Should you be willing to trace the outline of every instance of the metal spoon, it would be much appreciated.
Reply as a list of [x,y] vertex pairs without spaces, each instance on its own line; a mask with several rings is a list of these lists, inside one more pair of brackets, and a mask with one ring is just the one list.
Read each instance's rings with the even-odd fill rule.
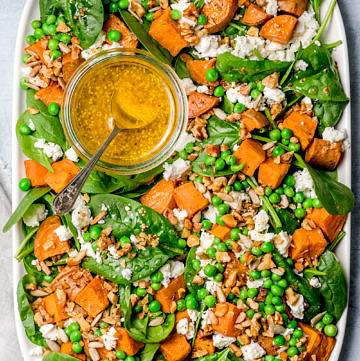
[[112,99],[112,112],[114,116],[109,119],[110,120],[115,119],[114,124],[114,128],[108,137],[95,154],[76,176],[66,185],[62,191],[60,191],[54,199],[52,204],[52,208],[55,214],[64,214],[69,212],[72,208],[83,187],[86,180],[103,153],[114,138],[124,129],[135,129],[143,127],[151,123],[155,119],[156,115],[154,112],[149,120],[149,118],[145,119],[142,115],[139,119],[135,118],[123,110],[120,104],[116,99],[119,94],[115,93]]

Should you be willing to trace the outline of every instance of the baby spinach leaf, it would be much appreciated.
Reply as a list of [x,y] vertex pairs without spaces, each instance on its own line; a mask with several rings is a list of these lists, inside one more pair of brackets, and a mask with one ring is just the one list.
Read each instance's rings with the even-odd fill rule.
[[197,291],[202,288],[200,285],[193,284],[193,280],[195,276],[196,276],[198,272],[194,270],[193,266],[192,265],[192,261],[196,259],[196,251],[198,247],[192,247],[189,252],[186,259],[185,269],[184,276],[187,289],[196,297]]
[[66,354],[56,352],[52,352],[44,356],[43,361],[78,361],[79,359]]
[[175,324],[175,314],[168,314],[163,324],[158,326],[149,326],[149,315],[141,320],[132,314],[132,309],[130,299],[131,289],[131,285],[121,286],[119,286],[119,302],[121,310],[124,314],[124,325],[126,329],[132,338],[141,342],[148,344],[157,344],[166,339],[173,329]]
[[27,135],[22,134],[20,131],[21,126],[25,125],[28,126],[30,119],[30,113],[26,110],[20,117],[17,122],[16,127],[16,134],[18,142],[24,154],[31,159],[34,160],[42,165],[50,171],[53,172],[53,170],[49,161],[42,149],[35,147],[35,143],[39,140],[38,134],[36,131],[31,134]]
[[194,361],[227,361],[228,359],[228,355],[230,351],[230,348],[227,348],[223,350],[222,351],[213,353],[213,354],[198,358],[194,359]]
[[177,74],[180,78],[181,79],[187,78],[191,78],[191,77],[188,70],[186,66],[186,64],[181,58],[179,54],[176,58],[174,66],[174,68]]
[[227,114],[232,114],[234,111],[234,104],[232,104],[229,100],[226,95],[224,95],[223,100],[221,107],[222,110]]
[[194,3],[197,8],[200,9],[204,6],[205,2],[205,0],[193,0]]
[[31,342],[35,344],[44,347],[48,347],[37,325],[34,320],[34,315],[30,305],[29,298],[24,285],[31,283],[36,283],[36,278],[31,275],[24,275],[19,281],[17,289],[17,296],[18,308],[21,320],[27,336]]
[[318,117],[319,121],[318,131],[320,136],[326,127],[335,127],[339,121],[346,106],[348,102],[315,102],[313,110],[314,110],[314,114]]
[[126,10],[121,10],[120,14],[123,20],[128,27],[135,35],[143,46],[155,57],[166,64],[171,65],[172,59],[173,59],[170,53],[165,49],[154,39],[149,35],[143,24],[142,24]]
[[80,41],[82,48],[86,49],[92,45],[95,41],[103,27],[104,17],[104,8],[101,0],[40,0],[40,11],[41,19],[44,23],[47,17],[47,16],[53,14],[57,16],[61,14],[64,16],[66,23],[71,29],[74,34]]
[[[26,234],[24,239],[17,250],[14,256],[18,261],[21,261],[24,256],[24,254],[26,255],[26,247],[28,244],[33,238],[39,228],[40,227],[34,227]],[[24,251],[25,249],[25,252],[22,251]]]
[[228,52],[218,55],[216,63],[216,67],[223,79],[229,82],[244,82],[253,81],[265,78],[267,76],[275,72],[282,72],[287,70],[291,63],[289,62],[280,62],[268,60],[257,61],[238,57]]
[[147,343],[144,348],[140,351],[139,355],[140,361],[152,361],[156,353],[160,346],[160,344],[159,343],[151,344]]
[[320,271],[326,273],[326,276],[320,275],[318,276],[321,283],[320,293],[321,293],[325,301],[325,309],[337,320],[339,320],[346,306],[347,300],[347,284],[345,275],[343,270],[335,255],[330,251],[326,250],[321,256],[319,260],[318,269]]
[[7,222],[3,228],[2,232],[6,232],[15,224],[22,218],[25,213],[34,202],[43,196],[50,191],[50,187],[38,187],[36,188],[32,188],[23,198],[20,202],[13,214],[12,214]]
[[200,153],[196,160],[191,163],[192,169],[193,172],[200,175],[211,177],[216,175],[217,176],[223,176],[230,175],[234,173],[236,172],[232,171],[230,167],[226,167],[226,168],[220,171],[215,171],[214,167],[210,166],[206,166],[204,163],[205,158],[207,155],[206,151],[204,151]]
[[348,187],[341,183],[337,181],[330,176],[325,171],[317,169],[312,168],[310,165],[306,164],[306,168],[307,168],[313,180],[315,191],[317,196],[321,202],[323,206],[329,213],[333,215],[337,214],[340,215],[344,215],[348,213],[353,209],[354,205],[354,194]]
[[318,23],[320,23],[320,7],[323,1],[324,0],[310,0],[310,2],[314,10],[316,19],[317,19]]
[[301,221],[294,217],[294,215],[287,209],[277,208],[276,211],[281,221],[282,226],[281,229],[275,231],[281,232],[279,231],[284,231],[291,235],[295,232],[296,229],[301,227]]

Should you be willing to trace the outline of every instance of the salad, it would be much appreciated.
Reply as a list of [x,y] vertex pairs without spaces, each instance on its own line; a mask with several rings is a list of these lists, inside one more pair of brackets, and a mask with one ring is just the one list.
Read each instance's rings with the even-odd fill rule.
[[[336,342],[337,324],[347,304],[347,287],[344,272],[333,251],[345,234],[342,229],[355,201],[349,188],[337,181],[337,168],[347,148],[346,131],[335,128],[349,100],[343,89],[332,51],[340,42],[325,44],[320,41],[336,3],[332,0],[323,21],[319,17],[320,0],[145,0],[141,2],[134,0],[40,0],[40,20],[32,20],[33,34],[28,36],[23,58],[24,76],[19,84],[26,92],[27,108],[17,121],[16,133],[19,144],[28,160],[24,162],[26,176],[18,185],[26,194],[5,226],[3,232],[21,221],[24,237],[15,256],[27,272],[19,281],[17,291],[19,314],[27,336],[35,346],[31,353],[34,359],[49,361],[104,360],[145,361],[213,361],[327,361]],[[68,143],[59,119],[63,90],[71,75],[82,62],[100,51],[114,47],[143,48],[162,61],[174,67],[188,97],[188,128],[171,158],[159,167],[141,174],[125,176],[110,175],[95,169],[88,179],[71,212],[62,216],[54,215],[51,206],[54,197],[85,165]]]

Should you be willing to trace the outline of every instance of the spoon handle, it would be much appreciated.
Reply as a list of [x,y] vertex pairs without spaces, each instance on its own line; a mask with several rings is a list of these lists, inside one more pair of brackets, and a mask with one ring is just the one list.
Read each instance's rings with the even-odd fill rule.
[[58,193],[54,199],[52,204],[52,208],[55,214],[65,214],[71,210],[77,198],[81,191],[86,180],[103,153],[112,140],[118,135],[121,130],[115,126],[108,137],[95,154],[82,169],[67,185],[62,191]]

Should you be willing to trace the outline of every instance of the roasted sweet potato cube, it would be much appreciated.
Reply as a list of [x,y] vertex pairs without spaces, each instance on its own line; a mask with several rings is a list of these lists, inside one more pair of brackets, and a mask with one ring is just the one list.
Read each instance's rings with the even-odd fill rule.
[[121,33],[121,37],[119,42],[122,47],[129,48],[136,48],[138,44],[138,41],[136,37],[127,27],[124,22],[119,19],[116,15],[112,14],[110,14],[107,21],[104,24],[103,29],[107,34],[106,41],[110,44],[114,43],[108,39],[108,33],[112,30],[116,30],[120,32]]
[[186,289],[184,275],[179,276],[179,277],[172,279],[167,288],[162,286],[160,290],[156,291],[154,297],[162,306],[162,311],[166,313],[171,313],[172,309],[172,304],[180,299],[179,292],[178,292],[180,288]]
[[225,241],[230,238],[230,234],[231,230],[229,227],[217,224],[214,224],[209,232],[217,238],[219,238],[224,241]]
[[145,205],[151,208],[162,215],[167,209],[172,209],[176,207],[174,196],[175,184],[173,181],[163,179],[156,184],[146,193],[140,198],[140,202]]
[[89,270],[81,268],[81,267],[77,265],[75,266],[67,266],[61,270],[61,271],[52,282],[51,285],[52,288],[55,289],[59,288],[64,290],[71,301],[74,301],[78,293],[82,291],[92,280],[93,278]]
[[323,167],[329,170],[334,170],[337,166],[340,160],[342,153],[342,144],[337,142],[332,142],[318,138],[314,138],[314,139],[310,145],[307,149],[305,155],[305,160],[306,162],[316,166]]
[[[218,325],[213,325],[213,329],[218,332],[226,336],[231,337],[237,337],[241,332],[239,328],[235,328],[235,323],[240,313],[240,309],[236,307],[236,305],[226,302],[227,308],[227,312],[222,316],[218,318]],[[218,311],[223,311],[224,304],[218,304],[214,307],[214,314]]]
[[73,54],[69,53],[63,56],[62,62],[62,66],[63,80],[66,82],[68,82],[71,76],[75,71],[82,63],[84,60],[80,57],[73,59],[72,55]]
[[271,41],[284,45],[288,43],[291,38],[296,26],[298,21],[297,18],[291,15],[279,15],[267,21],[262,27],[260,31],[260,36]]
[[138,351],[144,347],[144,343],[138,341],[132,338],[126,330],[125,328],[117,328],[117,331],[115,335],[118,338],[116,348],[117,349],[124,351],[128,356],[133,356],[138,353]]
[[196,188],[193,183],[189,182],[175,188],[174,195],[175,201],[178,207],[183,210],[187,211],[188,218],[192,218],[197,212],[202,210],[207,207],[209,202]]
[[288,13],[297,17],[299,17],[302,15],[306,8],[308,3],[308,0],[278,0],[278,9],[281,11]]
[[326,361],[328,360],[335,345],[336,339],[332,337],[326,336],[325,334],[321,333],[311,327],[311,326],[301,323],[298,324],[304,333],[308,338],[306,350],[306,361],[310,361],[314,360],[321,361]]
[[91,317],[95,317],[108,306],[109,302],[107,296],[107,292],[103,285],[103,281],[97,276],[81,291],[77,295],[74,301],[82,307],[82,308],[86,310]]
[[268,186],[274,189],[280,186],[284,178],[288,172],[290,167],[290,163],[281,163],[279,164],[275,163],[273,158],[267,158],[266,161],[261,164],[259,168],[258,177],[259,182],[263,185]]
[[207,80],[206,75],[207,70],[211,69],[215,69],[216,57],[209,60],[194,60],[190,55],[186,54],[181,54],[181,59],[186,62],[186,66],[191,78],[197,83],[200,84],[212,86],[217,86],[219,83],[219,81],[211,82]]
[[38,58],[44,63],[46,63],[44,56],[44,52],[47,48],[47,41],[41,41],[41,40],[25,48],[25,52],[30,55],[32,56],[36,56]]
[[201,115],[209,111],[215,107],[219,102],[220,101],[218,97],[213,96],[202,93],[199,93],[195,91],[191,92],[188,98],[188,116],[189,118],[193,118]]
[[65,319],[69,318],[69,316],[65,310],[66,302],[66,296],[67,295],[62,292],[55,292],[51,294],[50,295],[43,298],[44,305],[47,312],[51,317],[53,317],[55,322],[58,322]]
[[326,247],[327,242],[320,228],[309,230],[303,228],[299,228],[294,232],[292,241],[292,245],[289,252],[290,256],[293,260],[297,260],[301,258],[308,259],[312,259],[321,255],[324,251]]
[[62,224],[58,216],[51,216],[43,221],[40,226],[36,234],[34,242],[34,252],[36,257],[40,262],[50,257],[63,254],[70,251],[69,241],[61,241],[55,231]]
[[222,30],[226,27],[233,17],[235,13],[238,8],[238,0],[211,0],[206,2],[202,9],[202,13],[207,17],[207,22],[204,27],[208,30],[209,33],[214,33]]
[[249,176],[253,176],[256,170],[265,159],[265,152],[262,147],[261,143],[255,140],[251,139],[245,139],[240,145],[240,146],[233,154],[236,158],[238,164],[244,163],[245,165],[242,171],[245,174]]
[[45,176],[47,175],[48,171],[45,167],[33,160],[26,160],[24,161],[26,177],[31,181],[31,186],[34,187],[43,186],[47,184],[45,180]]
[[314,137],[314,135],[318,125],[318,121],[305,114],[298,112],[294,111],[283,121],[283,127],[289,129],[293,132],[294,136],[298,138],[301,146],[301,149],[304,150],[308,147]]
[[327,212],[325,208],[313,208],[310,214],[307,218],[311,219],[322,231],[328,240],[329,242],[333,242],[336,238],[342,229],[347,219],[347,215],[332,215]]
[[182,319],[186,318],[190,323],[191,319],[190,318],[187,310],[183,311],[177,311],[175,314],[175,324],[176,324]]
[[178,22],[171,18],[171,8],[169,7],[164,10],[159,10],[159,16],[152,22],[150,27],[149,34],[162,46],[169,51],[172,56],[176,56],[183,48],[188,46],[189,44],[181,35],[179,26]]
[[270,123],[269,122],[263,113],[260,112],[253,109],[248,109],[248,110],[242,113],[241,116],[241,120],[245,126],[248,131],[250,132],[255,129],[260,129],[268,125]]
[[159,349],[164,356],[167,361],[182,361],[188,356],[191,351],[191,346],[187,341],[185,336],[177,333],[172,333],[169,337],[162,342]]
[[72,342],[67,342],[62,344],[60,349],[60,353],[72,356],[73,357],[81,360],[84,361],[86,360],[86,355],[83,353],[78,354],[73,351],[72,348]]
[[62,102],[63,96],[63,90],[61,86],[60,87],[57,83],[53,83],[48,86],[48,87],[40,89],[36,94],[35,96],[39,99],[47,106],[52,103],[57,103],[60,107]]
[[260,7],[252,3],[250,3],[246,10],[244,15],[242,19],[241,20],[242,23],[251,26],[255,26],[263,24],[272,17],[272,16],[268,14]]
[[215,352],[215,348],[213,342],[212,337],[203,337],[198,333],[196,338],[194,344],[191,356],[191,358],[197,358],[213,354]]

